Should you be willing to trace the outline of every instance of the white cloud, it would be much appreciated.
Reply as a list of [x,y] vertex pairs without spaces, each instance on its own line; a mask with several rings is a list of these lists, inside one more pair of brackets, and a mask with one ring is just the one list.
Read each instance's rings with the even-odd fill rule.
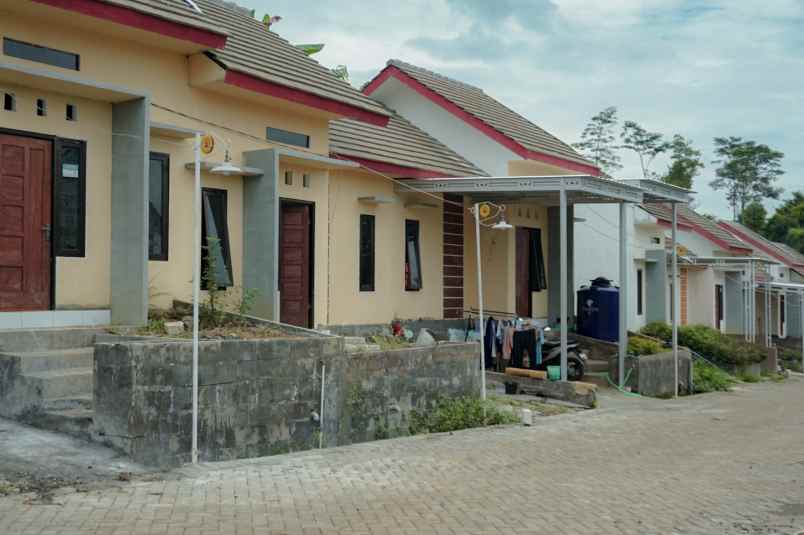
[[[689,137],[705,152],[707,167],[696,184],[702,209],[724,216],[729,214],[723,195],[707,188],[714,175],[711,151],[713,137],[735,135],[753,139],[784,152],[787,174],[780,183],[788,190],[803,189],[801,135],[804,130],[804,90],[804,3],[799,0],[771,0],[764,2],[689,0],[552,0],[500,0],[492,4],[484,0],[332,1],[313,5],[287,0],[238,0],[244,5],[285,17],[274,29],[293,42],[325,42],[327,48],[316,58],[325,65],[347,64],[357,86],[381,70],[388,58],[397,57],[483,87],[488,93],[568,142],[575,141],[589,117],[610,104],[619,106],[621,119],[633,119],[649,129]],[[624,154],[625,174],[634,176],[639,170],[636,159]],[[655,170],[663,169],[667,162],[656,161]]]

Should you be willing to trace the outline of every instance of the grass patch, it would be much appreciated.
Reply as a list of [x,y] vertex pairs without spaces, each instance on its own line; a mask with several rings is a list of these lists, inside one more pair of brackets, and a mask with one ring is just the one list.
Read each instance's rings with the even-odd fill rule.
[[695,360],[693,366],[693,382],[695,393],[704,393],[720,391],[729,391],[733,385],[737,382],[735,378],[722,370],[702,360]]
[[409,429],[412,434],[450,432],[465,429],[497,425],[518,423],[519,419],[515,414],[500,410],[496,404],[488,400],[484,403],[480,398],[469,397],[450,399],[445,398],[438,401],[431,410],[424,412],[415,410],[411,412]]
[[746,371],[742,371],[737,374],[737,379],[742,382],[747,383],[757,383],[761,381],[761,377],[758,375]]
[[488,399],[492,402],[500,406],[507,405],[519,409],[527,408],[536,413],[543,416],[551,416],[564,414],[573,410],[568,407],[560,405],[548,403],[543,403],[535,400],[513,399],[509,397],[504,397],[492,395]]
[[652,355],[664,352],[662,345],[659,342],[638,336],[630,336],[628,340],[628,348],[627,350],[629,354],[638,356],[647,355]]
[[768,380],[773,382],[780,383],[786,380],[787,376],[785,374],[776,372],[762,372],[762,380]]

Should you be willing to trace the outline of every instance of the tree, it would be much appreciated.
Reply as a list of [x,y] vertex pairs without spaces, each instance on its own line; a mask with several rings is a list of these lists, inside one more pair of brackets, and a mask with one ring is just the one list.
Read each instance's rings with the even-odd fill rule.
[[754,201],[745,207],[740,216],[739,222],[758,233],[763,233],[766,224],[767,212],[763,204],[758,201]]
[[650,171],[650,165],[657,156],[669,150],[670,144],[664,138],[662,134],[655,132],[649,132],[637,123],[633,121],[626,121],[623,126],[621,133],[622,144],[621,148],[633,151],[638,155],[643,175],[646,179],[655,177],[655,174]]
[[670,143],[671,157],[671,161],[666,174],[661,179],[666,183],[687,189],[692,189],[693,181],[695,177],[704,166],[701,156],[701,152],[693,147],[691,140],[687,139],[680,135],[676,134]]
[[736,220],[748,204],[754,201],[761,201],[765,198],[778,199],[783,190],[772,185],[784,172],[780,166],[784,154],[765,145],[733,136],[726,138],[714,138],[715,154],[719,157],[712,162],[721,166],[715,171],[718,178],[709,183],[714,190],[726,190],[726,195]]
[[622,168],[619,156],[616,152],[614,129],[618,123],[616,107],[608,107],[593,117],[582,132],[581,141],[572,145],[577,149],[600,169],[606,172],[613,172]]
[[791,246],[804,253],[804,192],[794,192],[792,198],[784,202],[769,219],[765,229],[767,237],[775,241],[783,242]]

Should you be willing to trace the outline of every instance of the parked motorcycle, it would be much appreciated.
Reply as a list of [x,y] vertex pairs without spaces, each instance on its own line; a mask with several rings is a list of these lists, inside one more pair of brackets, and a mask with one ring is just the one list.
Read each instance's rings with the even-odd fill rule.
[[[583,378],[588,357],[585,352],[581,349],[577,339],[568,338],[567,367],[567,378],[571,381],[579,381]],[[561,358],[561,349],[560,336],[546,336],[542,348],[542,360],[541,364],[537,365],[536,369],[546,371],[548,366],[560,366]],[[551,332],[549,327],[544,330],[547,333]]]

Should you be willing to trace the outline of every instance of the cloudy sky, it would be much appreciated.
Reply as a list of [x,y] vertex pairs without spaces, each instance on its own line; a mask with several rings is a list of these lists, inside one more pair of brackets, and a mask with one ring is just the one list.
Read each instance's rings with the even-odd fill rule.
[[[712,137],[734,135],[764,143],[785,153],[783,185],[787,192],[804,186],[804,0],[492,0],[329,0],[325,2],[301,2],[297,0],[238,0],[238,4],[256,9],[258,18],[267,13],[284,17],[273,29],[293,43],[322,42],[327,48],[316,57],[324,66],[348,65],[353,85],[359,86],[378,72],[389,58],[402,59],[483,88],[488,93],[567,142],[576,142],[589,117],[609,105],[618,106],[621,121],[628,119],[670,136],[677,132],[691,139],[704,152],[707,166],[695,183],[701,210],[726,217],[730,214],[724,195],[709,188],[716,166],[711,164]],[[623,153],[623,177],[640,175],[636,159]],[[652,170],[662,171],[666,161],[656,161]]]

